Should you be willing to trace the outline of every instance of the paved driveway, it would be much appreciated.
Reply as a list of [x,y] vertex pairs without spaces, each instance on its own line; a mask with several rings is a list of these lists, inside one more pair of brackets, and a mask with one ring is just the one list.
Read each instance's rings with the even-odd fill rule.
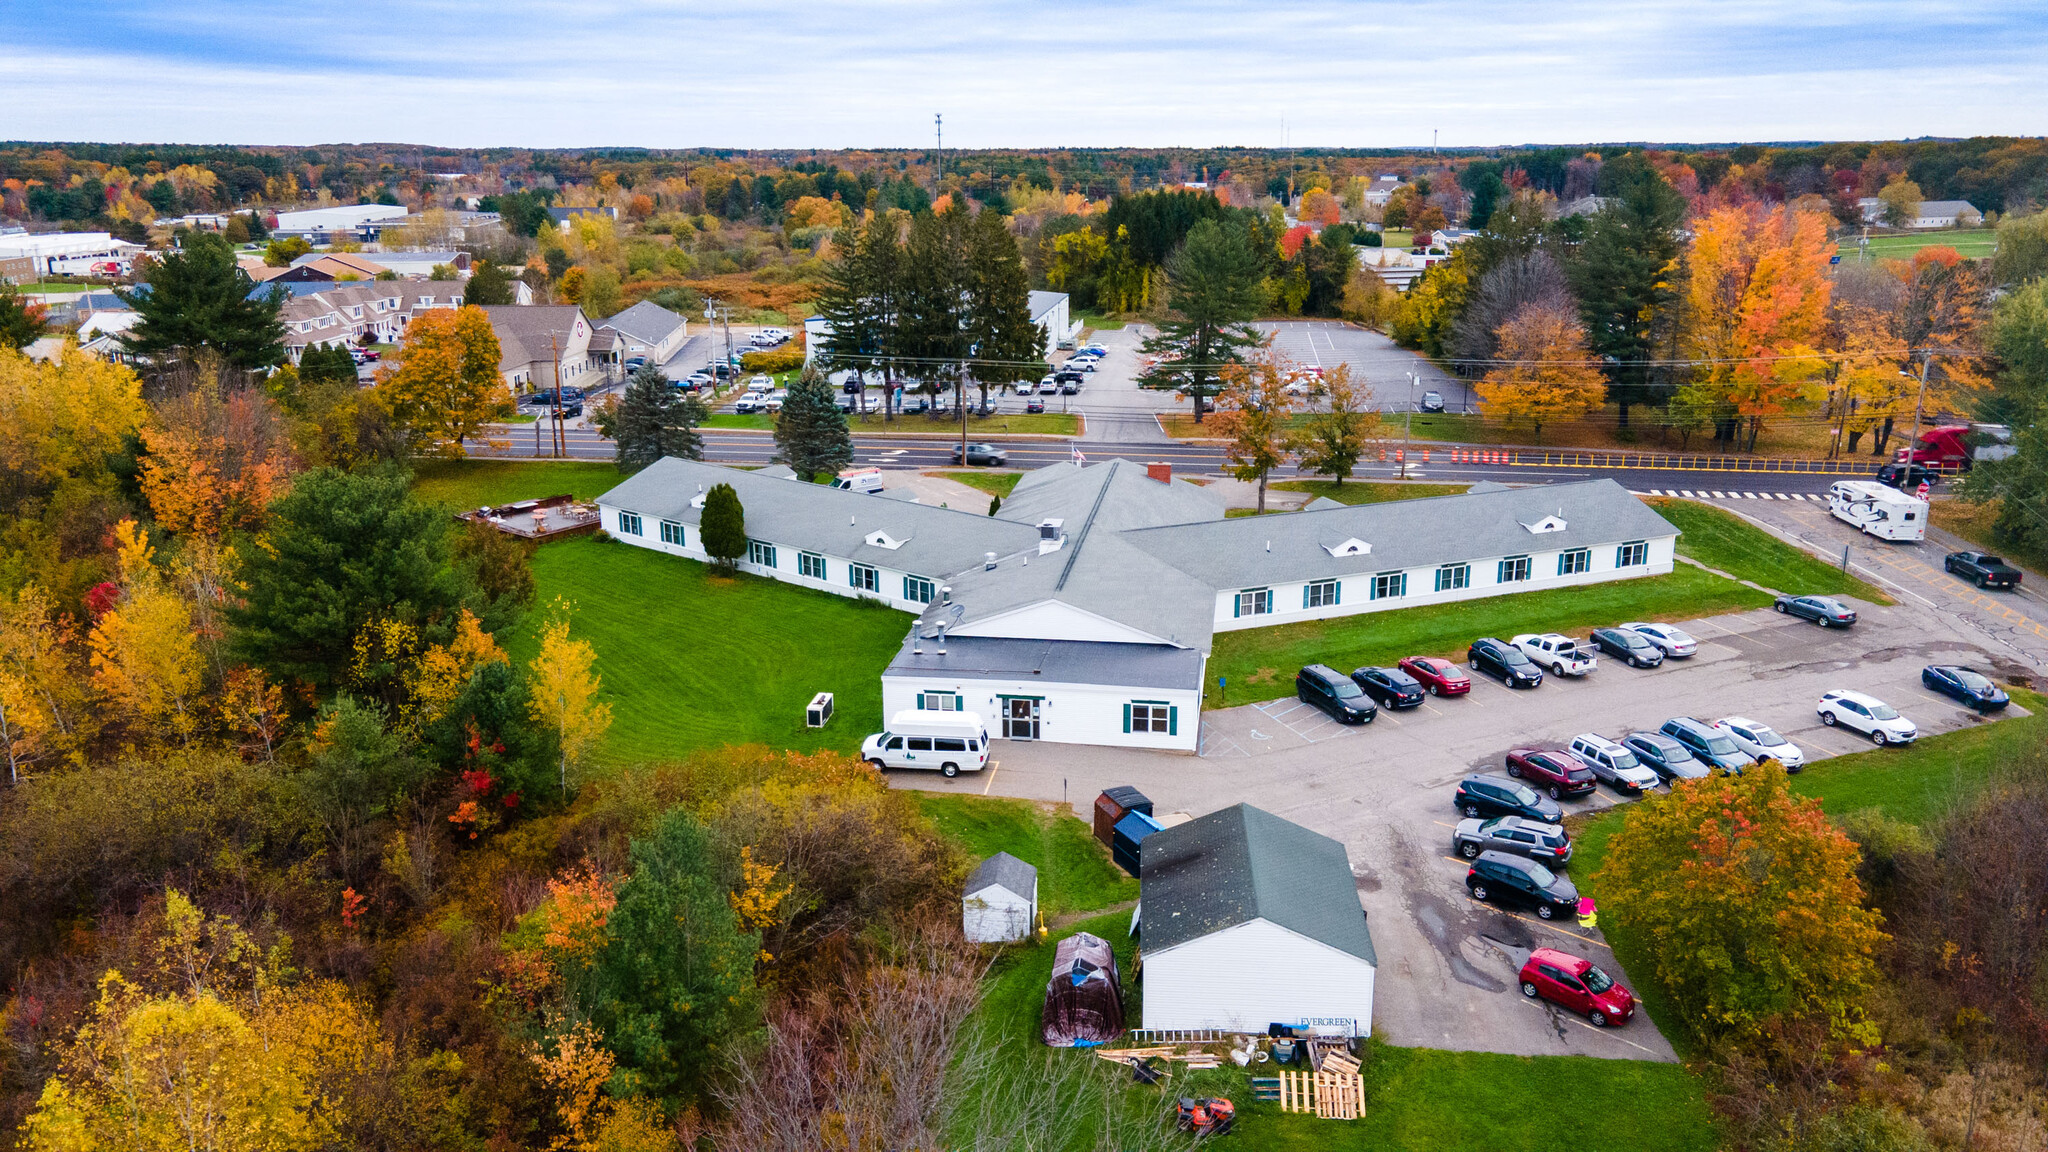
[[[1451,1049],[1672,1060],[1672,1051],[1647,1018],[1606,1032],[1522,1000],[1513,976],[1530,947],[1553,946],[1610,966],[1614,959],[1596,930],[1553,924],[1472,902],[1464,893],[1465,864],[1449,855],[1451,789],[1466,771],[1499,768],[1508,747],[1563,744],[1582,731],[1618,735],[1685,714],[1713,719],[1737,713],[1773,725],[1817,758],[1868,749],[1862,737],[1820,726],[1812,705],[1823,691],[1842,686],[1871,692],[1897,706],[1930,735],[1986,721],[1919,689],[1918,669],[1930,662],[1966,662],[2008,673],[2029,669],[1969,624],[1907,598],[1893,607],[1858,605],[1862,620],[1853,630],[1825,630],[1764,610],[1706,618],[1687,625],[1703,642],[1696,658],[1645,671],[1607,663],[1583,681],[1548,681],[1535,691],[1510,691],[1482,678],[1469,697],[1436,701],[1363,727],[1342,727],[1285,700],[1203,714],[1200,756],[999,741],[992,771],[948,782],[928,774],[891,773],[896,785],[1067,801],[1083,812],[1103,786],[1135,784],[1162,812],[1203,813],[1238,802],[1253,803],[1346,843],[1381,961],[1374,1024],[1391,1042]],[[1604,786],[1590,798],[1567,802],[1568,811],[1626,802]]]

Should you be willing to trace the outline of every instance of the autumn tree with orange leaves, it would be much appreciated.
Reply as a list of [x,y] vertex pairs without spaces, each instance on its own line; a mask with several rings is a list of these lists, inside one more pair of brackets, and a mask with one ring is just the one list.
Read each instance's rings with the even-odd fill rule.
[[227,531],[261,529],[268,504],[284,492],[295,466],[286,426],[270,397],[253,388],[237,388],[223,396],[215,382],[203,379],[198,387],[154,406],[154,420],[141,433],[148,452],[141,460],[141,488],[159,525],[173,532],[216,537]]
[[1686,356],[1701,362],[1675,399],[1679,407],[1712,420],[1729,435],[1744,433],[1745,446],[1752,450],[1767,418],[1783,415],[1819,398],[1824,390],[1823,347],[1831,285],[1827,270],[1836,247],[1827,238],[1829,222],[1825,214],[1780,207],[1767,211],[1752,207],[1722,207],[1696,220],[1686,288],[1687,321],[1682,340]]
[[1496,330],[1498,363],[1475,385],[1484,413],[1513,422],[1529,422],[1539,440],[1544,424],[1576,418],[1604,404],[1607,379],[1587,347],[1585,329],[1572,309],[1554,304],[1531,304],[1523,307]]
[[[1966,408],[1971,394],[1989,383],[1982,354],[1989,285],[1983,263],[1964,260],[1952,247],[1938,246],[1922,249],[1912,260],[1847,266],[1837,274],[1829,311],[1829,346],[1839,362],[1829,418],[1852,454],[1864,434],[1872,436],[1870,455],[1884,455],[1896,425],[1911,422],[1916,403],[1923,404],[1923,421]],[[1923,356],[1928,369],[1925,399],[1921,398],[1918,375]]]
[[456,310],[433,309],[411,322],[404,337],[400,368],[381,377],[377,391],[395,426],[408,435],[413,454],[459,458],[466,455],[463,441],[478,436],[487,424],[512,414],[511,395],[499,371],[500,347],[487,314],[481,307],[467,306]]

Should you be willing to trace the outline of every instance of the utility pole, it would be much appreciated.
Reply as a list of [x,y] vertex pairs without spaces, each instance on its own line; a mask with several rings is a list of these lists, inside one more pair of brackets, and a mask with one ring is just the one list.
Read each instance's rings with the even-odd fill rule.
[[558,458],[564,455],[565,450],[559,352],[556,334],[550,332],[550,347],[554,386],[551,395],[554,455]]
[[1921,423],[1925,389],[1932,354],[1927,349],[1921,349],[1921,365],[1918,377],[1918,387],[1914,415],[1913,432],[1906,449],[1906,458],[1908,463],[1914,462],[1914,455]]
[[943,172],[943,145],[942,114],[935,114],[935,154],[933,194],[934,202],[940,197]]

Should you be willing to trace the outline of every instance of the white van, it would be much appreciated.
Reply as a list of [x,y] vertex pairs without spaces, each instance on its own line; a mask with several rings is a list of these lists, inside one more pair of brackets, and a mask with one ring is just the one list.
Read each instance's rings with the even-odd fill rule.
[[881,471],[878,467],[847,468],[839,471],[831,486],[835,488],[871,494],[879,494],[885,490]]
[[989,742],[983,721],[977,713],[961,711],[904,710],[895,714],[886,731],[869,736],[862,744],[861,757],[878,768],[936,769],[949,779],[963,770],[980,772],[987,764]]
[[1928,502],[1876,481],[1838,481],[1829,489],[1830,509],[1835,517],[1858,527],[1865,533],[1886,540],[1920,541],[1925,539],[1930,506]]

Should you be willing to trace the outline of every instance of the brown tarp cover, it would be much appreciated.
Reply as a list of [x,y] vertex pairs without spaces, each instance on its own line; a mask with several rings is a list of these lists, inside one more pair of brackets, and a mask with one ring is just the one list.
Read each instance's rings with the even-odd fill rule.
[[1093,1046],[1111,1042],[1125,1030],[1119,980],[1113,950],[1108,942],[1085,931],[1059,941],[1042,1013],[1042,1038],[1047,1045],[1056,1047]]

